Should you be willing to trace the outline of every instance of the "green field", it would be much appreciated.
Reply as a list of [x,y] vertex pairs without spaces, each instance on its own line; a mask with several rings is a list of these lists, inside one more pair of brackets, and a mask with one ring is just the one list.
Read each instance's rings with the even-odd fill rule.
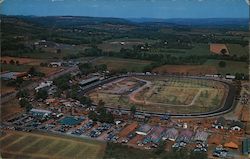
[[106,64],[109,70],[120,70],[124,69],[129,72],[130,71],[140,72],[143,71],[143,68],[152,62],[150,61],[141,60],[129,59],[116,58],[110,57],[103,57],[103,58],[96,60],[94,64]]
[[234,75],[236,73],[241,73],[248,74],[249,70],[249,66],[248,66],[247,62],[243,62],[229,61],[224,61],[226,62],[226,66],[224,67],[219,67],[219,64],[220,60],[207,60],[206,64],[205,62],[204,65],[205,66],[216,66],[219,74],[225,75],[228,74]]
[[195,44],[195,46],[191,49],[166,49],[162,48],[152,49],[151,52],[154,53],[165,54],[169,54],[173,56],[181,56],[198,55],[202,56],[207,55],[211,54],[210,53],[209,45],[205,44]]
[[239,57],[240,56],[249,56],[248,53],[249,53],[249,49],[248,46],[244,47],[240,46],[242,45],[236,44],[228,44],[226,45],[229,50],[230,54],[231,55],[235,55]]
[[1,69],[4,71],[8,71],[21,72],[25,72],[29,70],[32,66],[28,65],[18,65],[12,64],[14,65],[10,64],[1,64]]
[[[114,39],[105,41],[101,44],[98,45],[98,47],[104,51],[108,51],[119,52],[122,48],[127,49],[131,49],[134,47],[132,46],[142,45],[146,43],[151,44],[155,43],[156,41],[157,43],[157,40],[141,39],[131,39],[125,38],[122,38],[118,39]],[[125,44],[120,44],[123,42]]]
[[94,159],[102,158],[104,154],[105,148],[105,144],[97,141],[63,136],[49,135],[37,134],[33,134],[21,132],[6,132],[8,133],[0,138],[1,149],[1,153],[3,158],[57,158],[67,159],[75,158]]

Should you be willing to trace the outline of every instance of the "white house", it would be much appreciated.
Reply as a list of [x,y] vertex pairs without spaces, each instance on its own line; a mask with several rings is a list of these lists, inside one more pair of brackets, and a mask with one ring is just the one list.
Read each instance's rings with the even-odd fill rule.
[[62,66],[62,62],[52,62],[48,65],[51,67],[58,67]]
[[44,81],[46,82],[41,82],[38,87],[35,88],[35,89],[37,93],[40,89],[52,86],[53,82],[54,81]]

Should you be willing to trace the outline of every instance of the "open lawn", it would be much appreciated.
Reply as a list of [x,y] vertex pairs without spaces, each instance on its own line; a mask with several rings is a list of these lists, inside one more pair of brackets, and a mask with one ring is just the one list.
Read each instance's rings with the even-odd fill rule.
[[145,66],[146,66],[152,62],[150,61],[141,60],[127,59],[118,58],[108,57],[104,57],[95,61],[95,64],[105,64],[107,65],[109,70],[120,70],[124,69],[128,71],[128,72],[132,71],[141,72]]
[[249,56],[249,50],[248,46],[244,47],[238,44],[228,44],[226,45],[230,53],[230,55],[235,55],[239,57],[242,56]]
[[188,56],[192,55],[203,56],[208,55],[210,54],[209,45],[205,44],[196,44],[192,47],[194,48],[188,49],[173,49],[159,48],[151,49],[150,52],[153,53],[166,54],[170,54],[170,55],[179,57],[180,56]]
[[160,73],[180,74],[189,75],[197,75],[216,74],[221,74],[223,75],[230,74],[234,75],[236,73],[241,73],[248,74],[248,65],[246,62],[228,61],[224,61],[226,62],[226,66],[224,67],[220,67],[219,64],[220,60],[208,60],[202,65],[164,65],[153,69],[153,72]]
[[33,66],[27,65],[22,65],[8,64],[1,64],[1,68],[2,70],[0,71],[6,71],[21,72],[26,72]]
[[[224,87],[222,84],[214,82],[209,83],[208,81],[199,80],[183,79],[173,79],[166,80],[161,80],[157,79],[151,80],[153,84],[145,90],[138,92],[135,96],[135,102],[142,101],[139,105],[142,105],[144,109],[152,111],[156,108],[160,111],[181,112],[183,113],[202,112],[210,111],[216,109],[222,105],[224,97],[226,92]],[[177,106],[180,110],[175,110]]]
[[76,158],[87,159],[97,159],[101,158],[104,154],[105,147],[105,143],[100,142],[91,140],[69,137],[57,135],[34,134],[21,132],[12,131],[8,131],[6,135],[0,138],[1,150],[2,157],[7,158],[52,158],[69,159],[73,158],[78,159]]
[[98,47],[104,51],[108,51],[119,52],[121,48],[127,49],[131,49],[134,47],[132,46],[142,45],[146,43],[151,44],[155,42],[156,42],[156,40],[140,39],[131,39],[125,38],[121,38],[119,39],[114,39],[106,41],[101,44],[98,45]]
[[219,67],[219,64],[220,60],[208,60],[207,62],[203,64],[203,66],[209,67],[213,66],[217,68],[217,72],[220,74],[227,75],[225,74],[230,74],[234,75],[236,73],[241,73],[248,74],[249,70],[248,65],[246,62],[227,61],[224,62],[226,62],[226,66],[224,67]]

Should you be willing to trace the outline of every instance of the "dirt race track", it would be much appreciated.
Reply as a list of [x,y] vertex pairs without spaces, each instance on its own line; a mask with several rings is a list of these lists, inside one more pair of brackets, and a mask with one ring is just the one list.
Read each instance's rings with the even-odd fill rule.
[[[167,112],[173,114],[184,114],[188,115],[193,114],[205,114],[208,112],[217,112],[220,110],[225,110],[229,109],[233,105],[234,97],[234,89],[228,86],[228,84],[223,82],[212,79],[210,80],[203,78],[181,78],[149,76],[138,76],[133,78],[134,86],[129,85],[130,89],[126,91],[122,94],[112,94],[112,88],[109,83],[112,83],[117,86],[116,81],[121,81],[121,77],[119,80],[114,80],[103,85],[103,87],[96,89],[92,89],[88,94],[96,104],[100,100],[104,101],[108,107],[113,108],[121,108],[129,110],[132,105],[136,106],[138,111],[144,112],[155,113],[163,114]],[[145,82],[139,88],[135,81],[137,80],[141,82],[139,83]],[[123,78],[123,84],[125,85],[125,81],[131,83],[128,78]],[[228,99],[229,94],[231,99]],[[227,108],[224,108],[226,104]],[[106,90],[102,89],[105,88]]]

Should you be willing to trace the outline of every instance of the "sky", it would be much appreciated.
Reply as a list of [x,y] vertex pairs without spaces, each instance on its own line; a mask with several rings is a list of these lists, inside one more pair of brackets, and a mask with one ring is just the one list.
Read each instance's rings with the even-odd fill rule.
[[173,18],[249,18],[249,6],[247,3],[248,0],[0,0],[1,6],[0,10],[1,14],[12,15],[24,15],[47,16],[61,16],[65,15],[76,16],[109,17],[128,18],[160,18],[164,19]]

